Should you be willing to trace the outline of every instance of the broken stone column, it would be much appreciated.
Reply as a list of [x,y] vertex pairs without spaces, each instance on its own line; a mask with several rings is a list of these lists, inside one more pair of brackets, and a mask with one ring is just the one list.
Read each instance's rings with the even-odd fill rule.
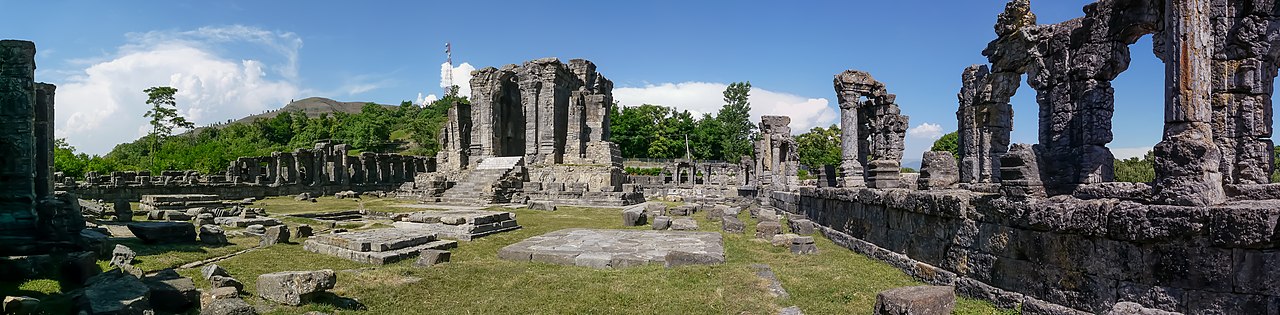
[[379,170],[377,166],[377,154],[372,152],[362,152],[359,158],[364,169],[365,178],[364,183],[369,184],[373,184],[378,183],[380,178],[379,174]]
[[1015,72],[1004,72],[992,74],[987,65],[974,65],[965,69],[962,78],[962,87],[958,97],[960,106],[957,112],[958,125],[959,169],[959,181],[963,183],[999,183],[999,157],[1008,151],[1012,126],[1012,107],[1009,100],[1016,91],[1021,81],[1021,76]]
[[442,149],[437,153],[437,164],[441,171],[459,171],[469,164],[468,157],[468,150],[471,144],[472,126],[472,105],[459,102],[455,102],[448,110],[446,125],[442,128],[439,141]]
[[1166,66],[1165,122],[1163,140],[1154,147],[1154,163],[1156,176],[1155,187],[1157,201],[1166,204],[1196,206],[1220,204],[1226,200],[1219,165],[1222,156],[1215,142],[1211,124],[1213,109],[1209,97],[1212,90],[1212,25],[1209,18],[1210,0],[1185,0],[1165,2],[1163,31],[1157,35],[1156,50]]
[[37,199],[35,183],[36,177],[35,162],[37,146],[35,142],[36,95],[34,78],[35,62],[35,44],[27,41],[3,40],[0,44],[0,86],[0,130],[4,130],[4,134],[0,135],[0,167],[0,236],[28,236],[32,234],[36,218],[34,207]]
[[1039,168],[1042,159],[1038,146],[1020,144],[1013,144],[1008,152],[1001,157],[1001,182],[1000,190],[1004,196],[1024,198],[1031,197],[1046,197],[1044,184],[1041,180],[1042,174]]
[[898,160],[877,160],[869,162],[870,169],[867,178],[867,186],[873,188],[884,189],[895,188],[899,188],[902,180],[901,175],[901,168]]
[[1219,167],[1224,183],[1242,185],[1270,183],[1270,176],[1274,169],[1272,154],[1274,143],[1270,140],[1272,136],[1273,109],[1272,98],[1277,70],[1276,55],[1277,40],[1271,34],[1280,24],[1273,11],[1271,1],[1260,3],[1215,5],[1211,22],[1213,26],[1211,38],[1215,39],[1212,66],[1212,118],[1213,140],[1218,146],[1221,156]]
[[756,143],[757,156],[761,157],[757,163],[762,184],[767,184],[772,189],[785,191],[798,184],[798,172],[799,160],[796,141],[791,134],[790,117],[786,116],[762,116],[760,126],[760,140]]

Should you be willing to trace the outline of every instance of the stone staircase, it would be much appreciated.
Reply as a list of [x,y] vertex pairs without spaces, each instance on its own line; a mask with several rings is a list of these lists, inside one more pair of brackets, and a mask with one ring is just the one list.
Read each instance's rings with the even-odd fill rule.
[[454,186],[444,192],[440,199],[441,202],[448,203],[480,205],[495,203],[509,202],[510,195],[502,186],[501,180],[522,163],[522,157],[491,157],[483,160],[468,174]]

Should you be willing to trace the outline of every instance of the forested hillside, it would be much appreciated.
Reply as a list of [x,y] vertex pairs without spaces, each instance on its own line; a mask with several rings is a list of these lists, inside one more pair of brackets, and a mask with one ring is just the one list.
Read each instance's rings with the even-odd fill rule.
[[119,144],[108,154],[99,157],[75,152],[75,148],[60,140],[55,151],[55,168],[68,176],[79,177],[90,171],[105,172],[135,170],[195,170],[205,173],[224,172],[230,161],[243,156],[263,156],[275,151],[291,151],[295,149],[312,147],[316,141],[327,139],[349,144],[358,152],[391,152],[430,156],[439,150],[438,135],[449,107],[455,102],[468,102],[465,97],[450,95],[425,107],[417,107],[406,101],[399,106],[386,106],[367,103],[357,113],[337,112],[309,116],[300,111],[282,111],[270,118],[258,118],[250,122],[238,122],[215,128],[201,128],[197,131],[166,137],[160,135],[154,153],[150,146],[155,135],[145,136],[129,143]]

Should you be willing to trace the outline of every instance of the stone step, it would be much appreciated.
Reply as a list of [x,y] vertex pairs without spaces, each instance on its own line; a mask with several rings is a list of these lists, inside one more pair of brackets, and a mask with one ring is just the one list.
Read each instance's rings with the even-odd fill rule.
[[311,239],[317,242],[326,245],[353,251],[368,252],[382,252],[393,251],[425,244],[437,240],[436,234],[430,232],[389,228],[334,234],[317,235]]
[[427,243],[416,246],[407,247],[390,251],[374,252],[366,252],[356,251],[340,247],[323,244],[314,239],[308,239],[304,244],[304,249],[312,252],[330,255],[362,263],[383,265],[417,257],[422,249],[434,249],[445,250],[457,247],[457,241],[447,240],[440,240]]

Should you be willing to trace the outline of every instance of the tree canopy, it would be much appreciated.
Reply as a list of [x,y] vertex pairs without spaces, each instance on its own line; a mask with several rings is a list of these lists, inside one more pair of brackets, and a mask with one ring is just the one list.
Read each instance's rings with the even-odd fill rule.
[[438,135],[448,109],[458,102],[467,103],[467,99],[453,93],[424,107],[419,107],[405,101],[398,106],[366,104],[359,113],[333,113],[310,117],[300,112],[281,112],[270,118],[260,118],[250,123],[238,123],[221,126],[197,128],[182,134],[163,137],[146,136],[133,142],[120,144],[104,156],[94,156],[75,152],[75,148],[60,140],[55,151],[55,168],[69,176],[79,177],[90,171],[102,172],[140,170],[195,170],[205,173],[223,172],[232,160],[245,156],[266,156],[273,152],[313,147],[316,141],[330,140],[351,144],[355,151],[366,152],[399,153],[431,156],[439,150]]
[[803,134],[796,136],[800,163],[812,169],[820,169],[825,165],[840,165],[842,157],[841,144],[841,131],[838,126],[833,125],[827,128],[816,127]]

